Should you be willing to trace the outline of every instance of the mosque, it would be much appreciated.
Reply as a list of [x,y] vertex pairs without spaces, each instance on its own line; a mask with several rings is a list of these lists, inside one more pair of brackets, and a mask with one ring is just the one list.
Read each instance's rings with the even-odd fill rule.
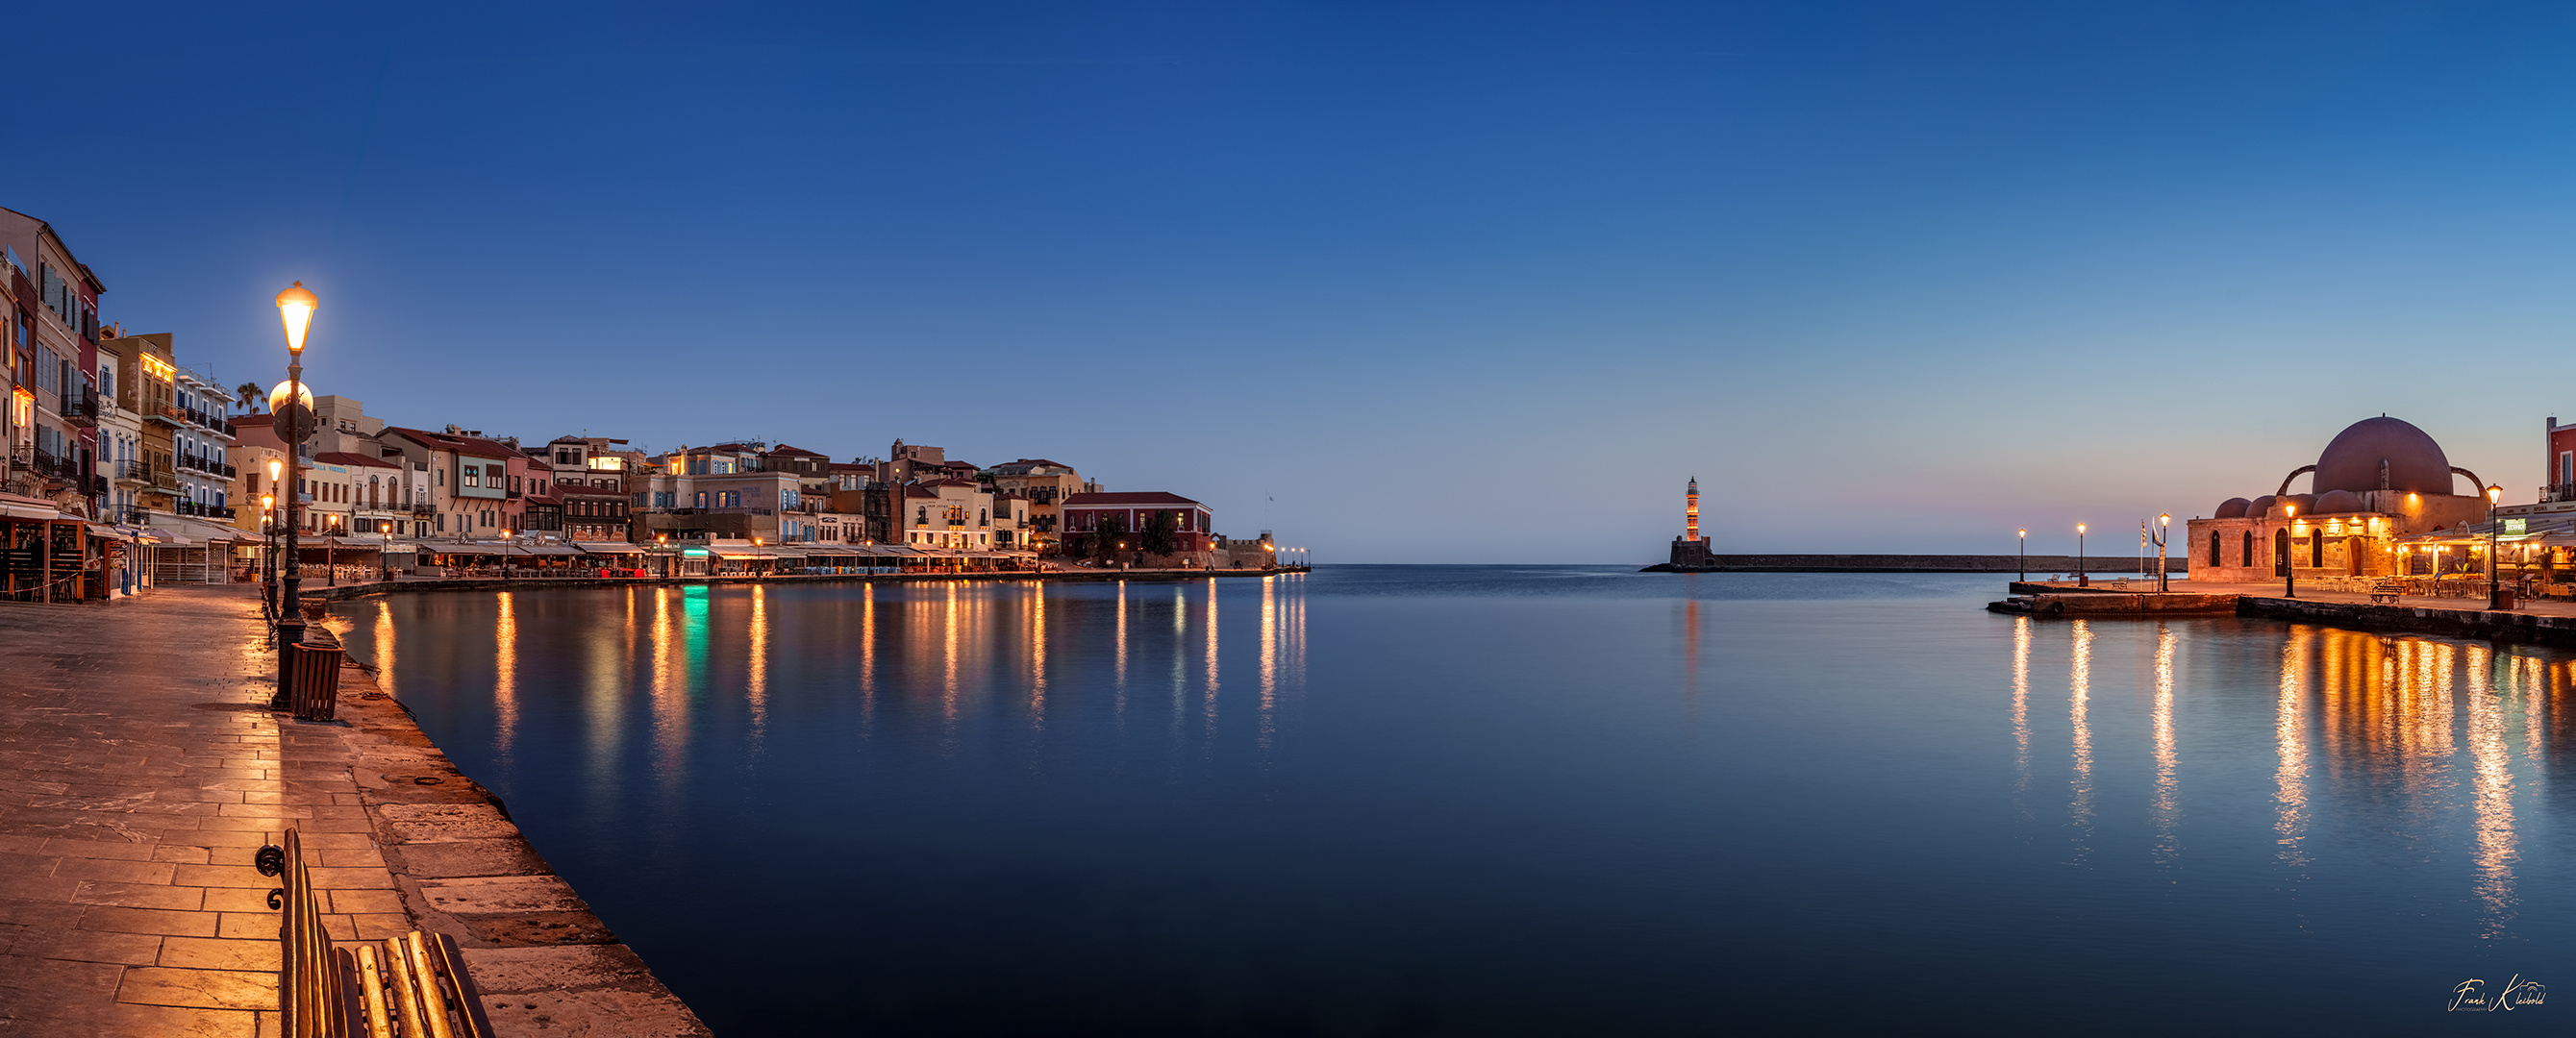
[[[2187,522],[2191,577],[2195,581],[2258,581],[2282,579],[2295,567],[2300,576],[2380,576],[2401,572],[2399,540],[2486,522],[2491,505],[2476,474],[2450,464],[2442,448],[2427,434],[2408,422],[2383,415],[2354,423],[2332,438],[2314,464],[2292,470],[2273,493],[2248,500],[2239,496],[2220,503],[2212,517]],[[2292,482],[2302,475],[2310,475],[2310,493],[2290,494]],[[2470,494],[2455,494],[2454,476],[2468,478]]]

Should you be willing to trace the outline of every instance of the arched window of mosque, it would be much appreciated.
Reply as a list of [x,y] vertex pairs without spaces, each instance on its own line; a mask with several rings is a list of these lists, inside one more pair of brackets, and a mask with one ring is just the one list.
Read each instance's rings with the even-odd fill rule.
[[2274,576],[2287,576],[2291,561],[2289,532],[2285,529],[2276,531],[2274,539]]
[[2253,565],[2255,546],[2255,538],[2253,533],[2249,530],[2243,533],[2240,565],[2250,569]]
[[2309,541],[2311,559],[2310,564],[2312,568],[2322,568],[2324,564],[2324,552],[2325,544],[2323,535],[2321,531],[2310,536]]
[[2214,530],[2209,533],[2209,560],[2208,564],[2214,567],[2222,565],[2220,533]]

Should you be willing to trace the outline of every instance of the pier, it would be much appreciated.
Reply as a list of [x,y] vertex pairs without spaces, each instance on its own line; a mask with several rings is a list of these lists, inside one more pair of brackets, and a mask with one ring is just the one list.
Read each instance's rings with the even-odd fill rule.
[[2548,600],[2524,601],[2514,610],[2489,610],[2484,598],[2406,596],[2393,604],[2372,602],[2368,592],[2300,586],[2297,598],[2285,597],[2281,582],[2173,584],[2174,590],[2159,594],[2150,589],[2123,589],[2100,585],[2087,589],[2060,582],[2011,583],[2011,597],[1988,604],[1989,611],[2046,618],[2115,619],[2123,616],[2220,615],[2282,620],[2390,634],[2415,634],[2576,648],[2576,602]]

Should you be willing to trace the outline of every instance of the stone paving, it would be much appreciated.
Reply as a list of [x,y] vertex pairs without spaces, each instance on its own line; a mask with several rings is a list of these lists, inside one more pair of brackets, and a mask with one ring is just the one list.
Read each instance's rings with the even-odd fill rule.
[[373,940],[421,928],[456,936],[502,1035],[705,1035],[704,1027],[544,864],[486,792],[459,774],[358,668],[343,669],[342,724],[299,724],[264,709],[274,678],[255,599],[247,589],[167,588],[134,600],[75,606],[0,604],[0,782],[0,1035],[276,1035],[279,915],[264,900],[278,882],[251,867],[253,853],[290,825],[298,828],[334,939]]

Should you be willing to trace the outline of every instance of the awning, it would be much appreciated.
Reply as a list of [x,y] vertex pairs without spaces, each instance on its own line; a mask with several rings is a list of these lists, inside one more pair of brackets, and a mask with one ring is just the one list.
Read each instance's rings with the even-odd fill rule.
[[61,520],[63,516],[60,509],[0,502],[0,515],[4,515],[8,518],[36,521],[46,521]]
[[639,555],[645,553],[645,548],[630,543],[608,542],[574,542],[573,546],[582,553],[598,555]]
[[431,554],[472,555],[480,556],[487,555],[496,556],[501,554],[501,549],[497,546],[467,543],[453,543],[443,544],[429,543],[418,546],[421,552]]
[[94,522],[87,525],[90,536],[111,540],[124,541],[133,541],[133,535]]
[[518,555],[566,556],[576,556],[584,553],[573,547],[553,545],[536,545],[514,548],[509,554]]

